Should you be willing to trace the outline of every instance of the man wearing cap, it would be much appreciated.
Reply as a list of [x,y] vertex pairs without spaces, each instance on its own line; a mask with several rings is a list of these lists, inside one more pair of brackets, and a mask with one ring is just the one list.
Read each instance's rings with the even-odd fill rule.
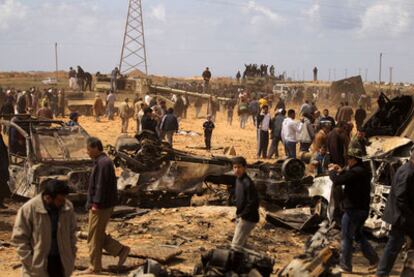
[[71,127],[78,126],[79,126],[78,120],[79,118],[79,114],[77,112],[73,112],[69,115],[69,119],[70,119],[66,124],[66,125]]
[[22,264],[22,276],[47,276],[66,277],[71,276],[74,269],[76,250],[76,222],[74,210],[72,203],[65,198],[69,192],[69,187],[62,181],[50,179],[44,182],[44,191],[24,204],[19,210],[15,222],[12,235],[12,241],[15,245]]
[[[383,255],[379,263],[376,275],[380,277],[389,275],[396,259],[405,241],[404,235],[410,238],[413,243],[414,239],[414,157],[414,148],[411,148],[410,160],[403,165],[399,167],[393,178],[392,182],[391,189],[382,219],[386,222],[392,225],[388,241],[385,247]],[[400,275],[403,276],[413,276],[411,275]]]
[[344,170],[338,165],[334,164],[330,164],[328,168],[330,177],[335,187],[344,186],[343,197],[341,204],[344,211],[341,222],[341,245],[340,266],[342,271],[347,272],[352,272],[352,262],[353,242],[354,240],[359,243],[363,254],[371,266],[375,266],[378,261],[378,256],[366,238],[363,232],[363,227],[365,222],[368,217],[369,212],[371,184],[371,174],[362,162],[360,149],[354,149],[350,148],[348,152],[347,166]]
[[246,172],[247,163],[244,157],[236,157],[232,160],[233,168],[233,172],[236,177],[235,188],[236,216],[236,227],[231,246],[235,250],[239,251],[243,249],[251,232],[259,221],[259,197],[255,186],[253,182]]

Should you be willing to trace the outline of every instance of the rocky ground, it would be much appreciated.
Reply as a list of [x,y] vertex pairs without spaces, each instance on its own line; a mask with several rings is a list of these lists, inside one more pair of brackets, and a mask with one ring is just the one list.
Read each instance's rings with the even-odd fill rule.
[[[163,245],[169,245],[182,251],[182,254],[167,263],[168,267],[187,273],[191,273],[194,266],[200,259],[201,254],[212,248],[229,245],[234,231],[234,207],[204,205],[204,206],[181,207],[165,209],[155,209],[144,215],[124,220],[112,220],[108,228],[112,236],[132,247],[144,246],[153,247]],[[275,259],[274,272],[286,265],[292,258],[302,252],[306,240],[312,235],[281,228],[277,228],[266,222],[262,216],[262,220],[254,231],[249,242],[249,247],[255,250],[266,254]],[[213,135],[213,147],[234,146],[237,154],[242,154],[250,161],[254,161],[256,156],[256,135],[252,123],[244,130],[238,128],[237,114],[231,127],[226,124],[224,112],[220,112]],[[0,240],[7,243],[0,247],[0,276],[19,276],[20,272],[18,259],[14,248],[8,245],[17,209],[21,206],[21,202],[13,201],[8,203],[9,210],[0,210]],[[119,119],[109,122],[105,119],[97,124],[92,117],[80,117],[80,124],[92,135],[101,138],[105,144],[113,144],[122,127]],[[203,155],[222,155],[224,151],[220,149],[210,152],[189,148],[193,146],[203,146],[203,136],[191,136],[177,135],[174,139],[174,147],[180,149]],[[194,119],[194,110],[190,109],[188,118],[183,120],[180,124],[180,130],[191,130],[202,134],[202,124],[205,119]],[[367,263],[358,252],[354,260],[356,274],[348,276],[368,276],[373,273],[367,270]],[[78,266],[82,267],[86,262],[87,256],[87,248],[85,240],[79,238],[78,245]],[[79,208],[78,215],[78,225],[80,231],[86,231],[86,214]],[[384,246],[384,242],[374,242],[376,250],[381,253]],[[129,130],[132,134],[135,129],[135,123],[131,121]],[[205,203],[204,199],[193,199],[193,203]],[[107,275],[124,276],[126,273],[107,273]],[[398,274],[401,262],[399,264],[394,274]]]

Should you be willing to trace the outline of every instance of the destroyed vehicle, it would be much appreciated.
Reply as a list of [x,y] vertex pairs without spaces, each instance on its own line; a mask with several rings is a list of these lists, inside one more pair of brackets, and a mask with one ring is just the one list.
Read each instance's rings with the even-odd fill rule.
[[[10,176],[9,185],[10,190],[13,194],[27,198],[31,198],[42,190],[42,182],[50,178],[66,181],[70,187],[71,199],[76,200],[78,196],[85,195],[88,185],[89,176],[93,163],[86,150],[86,141],[89,136],[85,130],[80,126],[68,127],[61,121],[34,118],[29,115],[20,115],[15,117],[10,121],[1,120],[0,125],[6,126],[8,130],[8,136],[5,136],[5,142],[8,149],[9,169]],[[0,155],[7,155],[4,153],[0,153]]]
[[[153,132],[145,131],[135,137],[122,136],[117,139],[116,146],[111,148],[109,152],[117,167],[121,167],[122,171],[118,180],[118,189],[131,197],[138,198],[142,207],[146,205],[141,202],[166,196],[175,197],[181,195],[191,196],[196,193],[201,193],[204,182],[227,185],[231,196],[232,188],[235,183],[235,178],[231,171],[232,167],[231,159],[225,156],[205,157],[197,156],[190,153],[174,149],[167,143],[161,142]],[[305,165],[300,160],[290,159],[271,163],[264,163],[258,162],[247,166],[248,173],[255,183],[262,199],[271,201],[285,206],[290,204],[295,207],[299,203],[309,203],[307,184],[312,184],[312,177],[304,177]]]

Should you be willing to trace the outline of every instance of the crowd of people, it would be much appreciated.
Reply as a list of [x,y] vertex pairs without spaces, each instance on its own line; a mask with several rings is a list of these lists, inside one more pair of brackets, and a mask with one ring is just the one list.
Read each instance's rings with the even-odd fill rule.
[[52,88],[40,90],[34,87],[33,87],[28,90],[19,90],[12,88],[5,90],[3,97],[3,104],[0,108],[0,114],[6,119],[10,120],[14,114],[29,114],[51,119],[57,116],[63,116],[66,108],[65,91],[64,89],[60,89]]
[[[333,116],[328,109],[319,109],[317,105],[321,91],[312,90],[308,92],[299,88],[292,89],[292,96],[257,93],[239,89],[231,91],[230,100],[220,103],[217,97],[212,95],[204,101],[202,97],[194,97],[192,104],[187,94],[175,94],[169,99],[147,95],[131,99],[125,97],[117,109],[115,105],[118,96],[115,92],[116,87],[103,98],[97,93],[93,105],[94,118],[98,123],[104,115],[109,120],[114,120],[116,112],[121,120],[121,133],[128,133],[131,118],[136,122],[135,132],[150,131],[172,146],[174,135],[179,129],[179,120],[187,118],[187,109],[194,104],[196,118],[200,118],[202,105],[207,103],[207,112],[202,126],[206,150],[212,150],[211,140],[220,105],[224,106],[227,124],[232,127],[235,110],[239,114],[240,128],[245,129],[250,119],[257,135],[257,159],[298,158],[308,161],[315,174],[328,174],[335,188],[342,196],[342,210],[335,213],[335,219],[341,229],[341,251],[340,264],[342,271],[352,272],[353,241],[358,242],[371,267],[377,268],[377,276],[388,276],[407,235],[414,239],[414,208],[410,200],[414,195],[414,150],[409,162],[399,168],[393,178],[390,195],[383,219],[392,225],[389,241],[381,258],[376,253],[362,232],[363,224],[368,217],[371,186],[371,174],[362,161],[367,152],[368,141],[362,125],[367,116],[367,100],[362,96],[356,109],[344,98]],[[70,276],[73,270],[76,253],[76,221],[72,204],[66,199],[69,189],[65,183],[57,180],[50,180],[45,183],[43,192],[28,202],[19,210],[12,236],[23,264],[23,272],[30,275],[35,273],[40,276]],[[130,248],[113,239],[105,230],[117,201],[116,179],[113,162],[104,154],[102,143],[98,138],[90,137],[87,144],[88,155],[95,161],[89,185],[87,206],[89,213],[88,229],[89,267],[84,273],[89,274],[100,273],[102,269],[102,249],[119,258],[119,267],[127,260]],[[65,115],[65,91],[54,89],[39,90],[31,87],[27,92],[11,89],[6,91],[0,114],[8,120],[16,114],[30,114],[49,119]],[[235,196],[237,222],[232,244],[233,249],[239,250],[244,247],[251,232],[259,220],[259,198],[253,182],[246,172],[247,161],[242,157],[233,158],[233,172],[236,177]],[[78,125],[79,113],[74,112],[69,115],[68,126]],[[167,101],[172,103],[173,107],[167,107]],[[208,83],[212,75],[203,80]],[[32,234],[37,234],[33,242]]]

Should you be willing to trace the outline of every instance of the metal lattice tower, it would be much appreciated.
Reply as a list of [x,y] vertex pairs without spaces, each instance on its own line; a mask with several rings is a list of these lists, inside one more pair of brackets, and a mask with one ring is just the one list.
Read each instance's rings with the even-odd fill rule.
[[144,31],[144,26],[143,21],[141,0],[129,0],[128,13],[126,22],[120,62],[119,69],[121,73],[126,73],[132,70],[137,69],[148,75]]

